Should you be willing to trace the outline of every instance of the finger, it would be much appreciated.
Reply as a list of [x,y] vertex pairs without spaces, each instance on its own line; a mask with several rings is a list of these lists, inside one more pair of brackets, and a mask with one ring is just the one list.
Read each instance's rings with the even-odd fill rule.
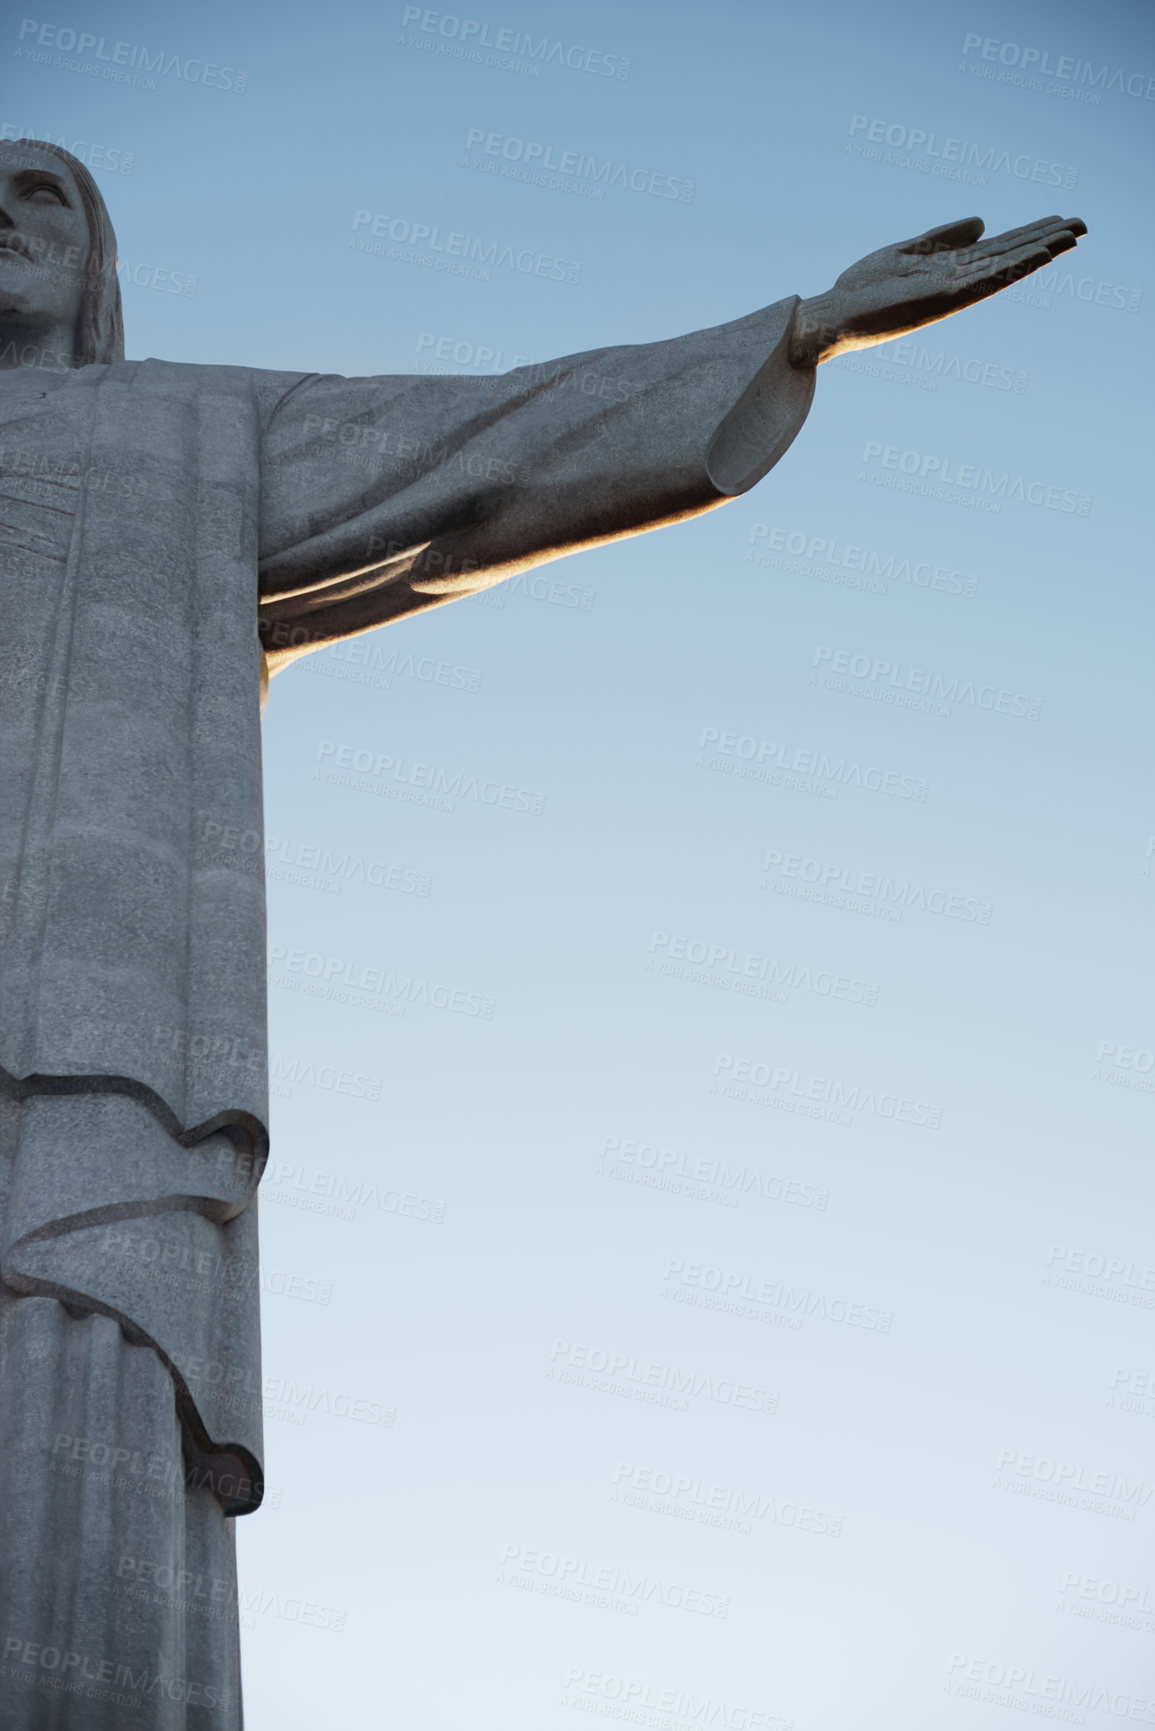
[[995,260],[984,262],[962,277],[958,285],[958,291],[964,302],[995,292],[1047,265],[1052,257],[1050,247],[1033,242],[1029,242],[1021,247],[1002,254]]
[[1052,232],[1066,232],[1077,238],[1087,233],[1087,226],[1080,218],[1065,218],[1054,216],[990,237],[978,251],[984,252],[989,248],[994,252],[1004,251],[1010,246],[1025,244],[1028,240],[1048,238]]
[[1062,218],[1046,218],[1021,228],[985,238],[980,244],[968,249],[959,249],[960,262],[966,266],[977,264],[1028,244],[1041,244],[1050,233],[1059,232],[1062,226]]
[[1080,232],[1086,233],[1085,226],[1077,219],[1050,218],[1017,231],[1010,231],[1005,235],[993,236],[979,248],[974,249],[976,254],[994,256],[1028,243],[1048,244],[1052,239],[1060,235],[1068,235],[1074,240]]
[[1018,241],[1025,242],[1041,231],[1053,227],[1067,226],[1067,220],[1056,214],[1032,221],[1032,222],[988,237],[985,244],[994,247]]
[[1047,241],[1048,249],[1052,257],[1054,257],[1077,246],[1077,236],[1069,230],[1064,230],[1057,236]]
[[996,262],[1011,253],[1021,251],[1024,245],[1035,247],[1047,247],[1053,255],[1076,245],[1076,237],[1069,229],[1061,228],[1050,231],[1045,231],[1022,242],[1001,248],[989,255],[990,262]]
[[1050,256],[1049,246],[1037,239],[1028,241],[1017,247],[1011,248],[996,256],[976,260],[959,274],[966,280],[971,281],[981,278],[993,278],[1029,258],[1045,262]]
[[962,273],[968,275],[1006,259],[1010,254],[1020,252],[1024,246],[1049,247],[1053,253],[1067,250],[1076,244],[1077,236],[1072,228],[1063,224],[1062,219],[1057,219],[1055,226],[1033,225],[1020,233],[1017,238],[993,237],[979,246],[957,254],[957,264]]

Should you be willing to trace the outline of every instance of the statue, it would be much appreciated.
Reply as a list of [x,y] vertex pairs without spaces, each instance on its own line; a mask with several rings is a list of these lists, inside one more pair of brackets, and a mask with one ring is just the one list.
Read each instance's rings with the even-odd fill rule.
[[236,1730],[242,1724],[233,1522],[262,1500],[256,1196],[267,1153],[264,881],[228,836],[261,830],[260,710],[267,675],[306,653],[467,594],[565,554],[692,517],[752,488],[788,448],[807,416],[820,362],[942,319],[1047,263],[1087,231],[1078,219],[1047,218],[988,240],[972,218],[871,254],[813,301],[790,296],[736,321],[669,341],[591,352],[494,377],[343,377],[124,359],[113,231],[87,170],[61,148],[26,140],[0,145],[0,537],[5,604],[0,663],[0,1716],[6,1731]]

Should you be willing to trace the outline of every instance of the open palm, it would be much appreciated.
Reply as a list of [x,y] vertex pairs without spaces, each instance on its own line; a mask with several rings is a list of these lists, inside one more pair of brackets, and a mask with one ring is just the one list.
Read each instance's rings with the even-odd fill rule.
[[1078,237],[1088,231],[1081,219],[1052,216],[983,240],[983,220],[968,218],[936,228],[910,240],[884,247],[860,260],[840,275],[830,293],[800,304],[791,358],[811,362],[899,337],[970,306],[1049,263],[1052,258],[1076,245]]

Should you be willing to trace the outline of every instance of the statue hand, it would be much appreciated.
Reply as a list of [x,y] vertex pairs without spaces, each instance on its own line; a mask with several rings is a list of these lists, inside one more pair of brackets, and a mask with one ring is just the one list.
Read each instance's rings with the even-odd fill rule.
[[980,241],[985,224],[976,217],[944,225],[908,241],[880,249],[845,270],[829,293],[802,302],[796,311],[790,358],[795,365],[811,365],[836,355],[888,341],[946,317],[1010,285],[1072,247],[1087,230],[1081,219],[1053,216]]

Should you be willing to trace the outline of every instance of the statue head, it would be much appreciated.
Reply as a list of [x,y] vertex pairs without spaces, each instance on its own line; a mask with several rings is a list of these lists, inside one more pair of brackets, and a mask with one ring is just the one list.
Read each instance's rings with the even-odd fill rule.
[[21,330],[34,340],[38,333],[70,333],[71,339],[57,344],[66,364],[76,367],[124,360],[124,344],[120,289],[116,271],[116,240],[104,201],[88,169],[67,150],[41,140],[0,141],[0,322],[6,334]]

